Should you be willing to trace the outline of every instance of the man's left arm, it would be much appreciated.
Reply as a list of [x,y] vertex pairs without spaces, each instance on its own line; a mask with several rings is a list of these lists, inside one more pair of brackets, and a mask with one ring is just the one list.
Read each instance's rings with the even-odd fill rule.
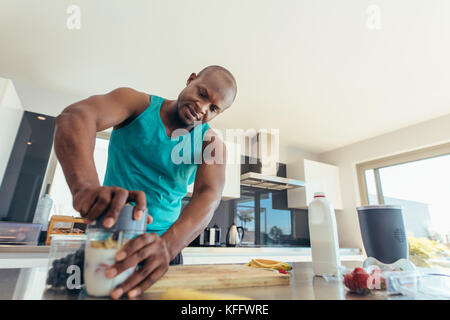
[[[221,141],[223,152],[223,160],[208,164],[204,162],[198,166],[192,197],[190,201],[182,211],[179,218],[161,237],[168,245],[170,256],[170,260],[174,259],[181,250],[187,246],[205,229],[212,218],[216,209],[220,203],[225,181],[225,165],[226,154],[225,145]],[[222,159],[222,154],[216,158]]]
[[[141,268],[133,273],[129,278],[115,289],[111,295],[115,299],[120,298],[123,294],[128,293],[128,297],[132,298],[141,294],[163,276],[168,270],[169,262],[175,258],[179,252],[195,239],[207,226],[220,202],[225,181],[226,149],[224,143],[216,136],[208,131],[208,142],[203,143],[203,153],[205,160],[198,165],[192,198],[182,211],[177,221],[160,237],[154,233],[144,234],[127,243],[121,251],[116,256],[116,264],[109,269],[106,274],[109,277],[113,277],[143,261]],[[214,143],[214,148],[208,148],[212,151],[210,155],[205,155],[205,149],[210,143]]]

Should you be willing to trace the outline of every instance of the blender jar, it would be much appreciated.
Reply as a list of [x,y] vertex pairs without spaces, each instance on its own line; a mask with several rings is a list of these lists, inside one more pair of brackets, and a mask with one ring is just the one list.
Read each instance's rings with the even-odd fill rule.
[[126,204],[122,210],[115,224],[110,228],[104,228],[103,223],[104,217],[101,217],[95,221],[93,225],[88,226],[86,231],[87,235],[87,240],[85,249],[84,270],[84,280],[87,292],[90,296],[109,296],[113,289],[126,280],[133,272],[135,268],[130,268],[113,278],[106,277],[105,273],[107,269],[115,263],[115,257],[117,253],[127,242],[145,232],[146,224],[146,219],[145,215],[139,220],[133,220],[133,206]]

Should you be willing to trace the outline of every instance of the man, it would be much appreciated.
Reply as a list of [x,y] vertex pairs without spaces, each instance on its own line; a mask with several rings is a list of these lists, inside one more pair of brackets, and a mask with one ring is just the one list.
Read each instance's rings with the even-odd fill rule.
[[[237,88],[235,79],[229,71],[219,66],[209,66],[197,74],[193,73],[189,76],[186,86],[176,100],[168,100],[154,95],[150,95],[128,88],[120,88],[103,95],[95,95],[70,105],[56,118],[55,137],[55,150],[73,197],[73,206],[89,224],[104,213],[104,225],[111,228],[126,202],[135,202],[134,219],[141,219],[147,211],[147,232],[129,242],[116,254],[116,263],[107,270],[106,276],[112,278],[129,268],[139,264],[140,268],[110,294],[114,300],[126,295],[130,298],[138,296],[165,274],[170,263],[174,264],[182,262],[181,251],[206,227],[219,203],[223,189],[225,176],[225,151],[218,161],[184,162],[180,164],[174,151],[181,138],[191,140],[197,129],[202,128],[201,153],[213,142],[225,150],[223,143],[214,131],[209,128],[208,122],[229,108],[235,99]],[[93,158],[96,133],[113,126],[109,147],[108,163],[103,186],[99,181]],[[181,200],[186,194],[188,185],[196,178],[191,202],[181,211]],[[183,154],[183,159],[191,159],[190,155]],[[192,147],[195,158],[198,151]]]

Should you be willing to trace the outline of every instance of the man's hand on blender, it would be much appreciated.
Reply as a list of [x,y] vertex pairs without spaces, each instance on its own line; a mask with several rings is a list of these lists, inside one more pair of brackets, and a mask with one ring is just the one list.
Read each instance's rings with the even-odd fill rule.
[[167,272],[170,261],[170,255],[166,241],[155,233],[146,233],[135,238],[124,245],[116,255],[116,263],[106,271],[106,276],[112,278],[130,268],[133,268],[140,263],[140,268],[133,273],[129,278],[112,291],[111,296],[114,299],[118,299],[126,293],[128,298],[135,298],[141,294],[163,276]]
[[[133,274],[130,278],[119,287],[114,290],[111,295],[114,299],[120,298],[123,294],[128,292],[128,297],[131,298],[138,296],[147,288],[164,275],[168,268],[170,262],[170,258],[165,241],[156,234],[151,233],[142,235],[129,242],[120,250],[116,256],[117,263],[107,270],[106,276],[112,278],[116,276],[120,273],[139,264],[141,261],[145,260],[141,269]],[[82,216],[88,224],[94,221],[105,212],[104,226],[108,228],[114,225],[122,209],[127,202],[134,201],[136,204],[133,214],[135,220],[140,220],[147,210],[145,193],[141,191],[131,191],[118,187],[97,186],[93,187],[87,187],[79,191],[74,193],[74,201],[73,206]],[[147,214],[147,223],[150,224],[153,218]]]
[[[104,225],[106,228],[110,228],[115,224],[122,209],[127,202],[135,202],[136,205],[133,211],[133,216],[135,220],[139,220],[143,217],[147,210],[145,193],[141,191],[131,191],[123,188],[112,186],[88,186],[75,191],[73,194],[73,208],[78,211],[84,219],[87,224],[94,222],[97,218],[103,214],[105,214]],[[152,221],[152,217],[147,214],[147,222],[149,225]]]

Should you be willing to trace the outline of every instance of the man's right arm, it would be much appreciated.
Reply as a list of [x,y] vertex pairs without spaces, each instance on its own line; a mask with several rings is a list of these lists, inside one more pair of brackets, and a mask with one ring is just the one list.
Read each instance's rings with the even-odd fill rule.
[[137,211],[146,209],[145,196],[142,191],[133,191],[115,187],[102,187],[99,181],[95,166],[93,155],[95,145],[96,133],[111,127],[121,126],[137,116],[149,105],[149,95],[129,88],[119,88],[103,95],[95,95],[70,105],[56,118],[54,144],[57,157],[61,165],[67,182],[73,197],[74,208],[87,220],[93,221],[107,209],[107,215],[112,218],[114,224],[122,207],[129,201],[136,201],[135,217],[143,215]]

